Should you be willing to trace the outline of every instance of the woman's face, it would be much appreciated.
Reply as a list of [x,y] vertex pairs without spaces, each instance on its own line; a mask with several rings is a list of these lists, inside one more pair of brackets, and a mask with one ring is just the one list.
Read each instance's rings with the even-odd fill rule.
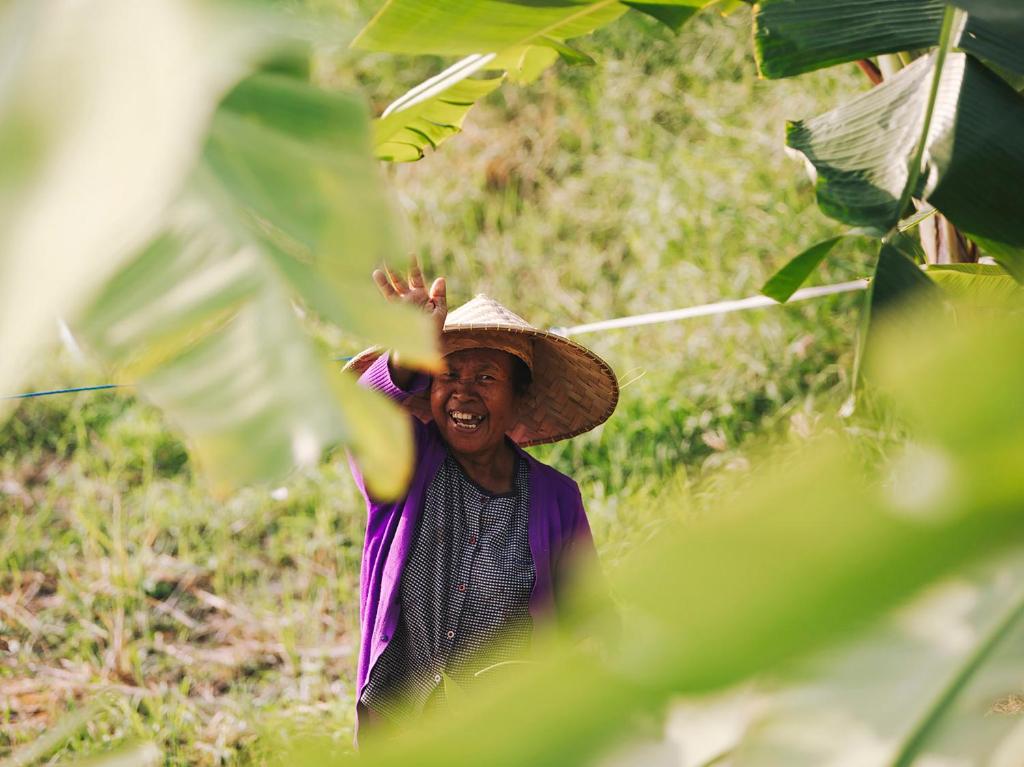
[[457,454],[470,455],[485,453],[494,449],[502,444],[506,433],[516,423],[518,399],[513,378],[513,358],[507,353],[491,349],[466,349],[445,356],[443,372],[433,378],[430,396],[432,416],[448,446]]

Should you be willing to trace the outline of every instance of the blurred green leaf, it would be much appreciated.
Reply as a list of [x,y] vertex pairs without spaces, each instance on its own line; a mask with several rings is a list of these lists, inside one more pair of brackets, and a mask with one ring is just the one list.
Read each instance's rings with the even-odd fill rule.
[[214,119],[203,160],[190,189],[175,208],[170,228],[107,286],[81,321],[86,337],[106,359],[124,366],[140,387],[189,437],[201,462],[221,489],[244,483],[278,479],[297,465],[316,463],[328,446],[345,442],[358,457],[373,492],[382,497],[401,492],[412,461],[408,424],[397,410],[326,365],[303,332],[291,301],[293,296],[346,331],[428,362],[432,353],[432,331],[419,313],[382,302],[367,276],[386,252],[393,249],[389,222],[369,148],[369,125],[362,103],[348,95],[325,92],[288,78],[259,74],[241,83],[226,99]]
[[108,284],[80,322],[85,337],[104,358],[123,367],[141,389],[189,437],[200,464],[211,474],[215,490],[224,491],[238,484],[273,481],[297,466],[315,464],[329,445],[349,443],[362,462],[368,479],[380,494],[400,492],[412,460],[407,420],[383,401],[325,363],[302,330],[279,275],[241,228],[232,230],[203,196],[195,195],[180,202],[175,225]]
[[[1024,245],[1024,218],[1016,214],[1015,188],[1024,174],[1024,100],[995,75],[968,56],[953,53],[946,60],[923,155],[924,166],[910,194],[931,203],[965,232],[1013,246]],[[901,194],[911,178],[908,169],[915,155],[926,114],[935,55],[920,58],[878,87],[822,116],[788,125],[787,144],[803,153],[817,170],[817,198],[824,212],[838,220],[884,233],[899,220]]]
[[244,81],[228,95],[214,119],[203,159],[227,212],[236,215],[269,256],[292,290],[316,313],[355,336],[400,352],[413,364],[430,364],[434,340],[428,323],[406,307],[384,304],[368,275],[385,259],[393,263],[399,248],[379,174],[371,156],[371,139],[366,109],[361,99],[344,93],[330,92],[282,76],[258,75]]
[[1021,300],[1024,296],[1024,288],[1001,267],[996,265],[972,264],[927,265],[926,273],[945,293],[956,299],[959,304],[968,305],[973,308],[1006,309],[1015,306],[1019,309]]
[[217,47],[210,44],[238,18],[213,14],[210,6],[166,0],[142,3],[119,0],[98,5],[57,0],[45,3],[16,0],[0,10],[0,236],[0,391],[16,391],[39,359],[40,350],[56,339],[56,317],[71,315],[159,226],[161,213],[180,188],[201,146],[207,123],[218,99],[261,36],[249,27]]
[[1015,247],[974,235],[971,239],[992,257],[1010,274],[1020,283],[1024,284],[1024,247]]
[[673,717],[674,738],[687,753],[706,736],[701,730],[730,717],[735,721],[738,708],[756,711],[726,746],[729,762],[737,767],[758,767],[783,764],[799,767],[826,764],[842,759],[859,764],[910,764],[919,758],[923,762],[964,761],[974,764],[1000,764],[1017,749],[1019,716],[996,711],[1000,703],[1020,694],[1018,681],[1024,643],[1024,592],[1021,588],[1024,557],[1019,549],[935,585],[869,631],[787,671],[788,686],[766,685],[713,718],[692,716],[701,711],[699,699],[681,716]]

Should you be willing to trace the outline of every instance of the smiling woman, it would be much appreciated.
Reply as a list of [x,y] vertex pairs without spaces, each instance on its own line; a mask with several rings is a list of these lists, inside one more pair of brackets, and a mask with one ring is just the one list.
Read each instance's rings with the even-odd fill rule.
[[403,366],[396,356],[371,348],[349,363],[363,384],[387,395],[410,411],[415,436],[416,467],[406,496],[394,502],[379,502],[366,491],[358,465],[351,466],[367,503],[368,517],[361,572],[361,629],[357,707],[361,729],[379,724],[401,725],[445,704],[447,684],[474,686],[487,668],[528,657],[535,621],[556,617],[572,572],[596,555],[577,483],[525,453],[523,446],[562,440],[596,427],[610,416],[619,397],[616,378],[606,363],[584,347],[536,328],[489,297],[480,295],[448,315],[445,280],[438,278],[428,290],[415,260],[406,279],[390,271],[373,273],[375,281],[386,299],[413,304],[431,316],[437,327],[444,365],[434,378]]

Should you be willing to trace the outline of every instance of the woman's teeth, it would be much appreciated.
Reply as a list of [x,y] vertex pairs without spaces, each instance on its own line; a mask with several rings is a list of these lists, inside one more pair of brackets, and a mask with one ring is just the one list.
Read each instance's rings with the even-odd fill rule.
[[457,428],[471,431],[477,429],[480,423],[484,420],[484,416],[468,413],[461,411],[449,411],[449,416],[455,424]]

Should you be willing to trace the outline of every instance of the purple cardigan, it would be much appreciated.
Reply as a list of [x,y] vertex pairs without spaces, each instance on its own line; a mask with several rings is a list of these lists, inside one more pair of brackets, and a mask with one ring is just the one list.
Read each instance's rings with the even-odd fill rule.
[[[394,502],[379,502],[369,496],[360,470],[350,457],[350,467],[367,504],[368,516],[361,566],[360,591],[360,617],[361,635],[357,679],[357,701],[361,698],[370,671],[395,633],[399,618],[399,584],[425,500],[427,488],[446,456],[446,447],[435,425],[422,423],[417,417],[410,416],[414,424],[416,467],[406,495]],[[575,481],[515,447],[528,464],[530,473],[530,499],[528,534],[536,575],[529,603],[530,612],[535,621],[553,614],[561,591],[565,584],[570,561],[579,556],[595,556],[593,541],[578,486]],[[359,381],[398,402],[429,387],[429,378],[424,375],[417,376],[410,391],[401,390],[392,380],[388,366],[388,355],[381,355],[362,375]]]

